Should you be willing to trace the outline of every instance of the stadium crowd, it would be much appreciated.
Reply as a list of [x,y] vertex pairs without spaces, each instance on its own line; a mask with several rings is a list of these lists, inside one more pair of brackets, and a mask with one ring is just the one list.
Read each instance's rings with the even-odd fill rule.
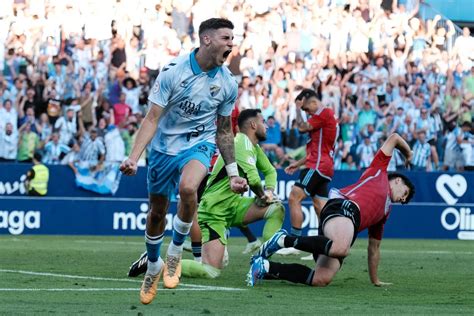
[[[216,16],[228,18],[234,23],[235,46],[227,61],[228,66],[240,83],[236,109],[261,108],[268,126],[268,137],[262,146],[276,166],[282,166],[304,154],[305,136],[296,129],[294,99],[304,87],[317,90],[324,105],[332,108],[339,122],[340,132],[334,151],[335,169],[356,170],[368,167],[376,151],[391,133],[398,132],[410,145],[414,153],[412,170],[474,170],[474,142],[472,118],[474,111],[474,40],[468,28],[461,29],[437,15],[425,21],[418,17],[419,1],[345,0],[246,1],[238,0],[135,1],[131,0],[71,1],[36,0],[32,1],[1,1],[0,8],[0,77],[0,161],[31,162],[36,151],[41,151],[45,164],[69,164],[73,169],[76,161],[89,161],[95,168],[105,161],[120,162],[127,156],[146,110],[148,94],[160,69],[175,57],[197,46],[197,26],[205,19]],[[389,170],[400,170],[406,168],[400,154],[395,153]],[[146,157],[142,157],[140,165],[146,165]]]

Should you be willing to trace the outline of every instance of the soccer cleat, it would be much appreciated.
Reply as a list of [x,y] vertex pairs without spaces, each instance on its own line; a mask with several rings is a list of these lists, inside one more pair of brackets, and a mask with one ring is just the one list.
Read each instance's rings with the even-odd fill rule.
[[260,256],[266,259],[270,257],[276,252],[282,248],[278,243],[278,241],[283,235],[283,237],[287,235],[288,234],[286,230],[282,229],[278,230],[273,236],[262,245],[256,254],[256,257],[260,257]]
[[253,256],[251,260],[250,267],[249,271],[246,278],[247,286],[251,286],[252,287],[256,285],[257,281],[263,279],[264,275],[269,271],[266,271],[264,262],[265,262],[263,257],[259,256]]
[[262,244],[262,242],[258,239],[253,242],[248,242],[243,252],[241,253],[245,254],[249,254],[255,252]]
[[136,277],[146,272],[147,271],[147,267],[148,261],[147,253],[145,250],[145,252],[141,254],[140,258],[134,262],[132,264],[129,269],[128,276],[131,277]]
[[180,281],[181,273],[181,259],[180,257],[168,255],[166,259],[165,266],[164,265],[163,279],[164,287],[169,289],[173,289],[177,287]]
[[295,255],[301,255],[302,253],[303,252],[299,250],[294,248],[295,247],[291,247],[287,248],[282,248],[276,252],[276,254],[284,256]]
[[160,272],[154,275],[150,274],[145,274],[144,280],[141,287],[140,294],[140,300],[142,304],[147,304],[151,303],[156,295],[157,290],[157,286],[161,275],[162,270],[160,270]]

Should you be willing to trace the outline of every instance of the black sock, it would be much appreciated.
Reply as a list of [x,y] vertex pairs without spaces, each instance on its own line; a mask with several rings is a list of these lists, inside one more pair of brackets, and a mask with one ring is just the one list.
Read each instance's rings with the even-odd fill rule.
[[324,236],[303,236],[299,237],[291,236],[286,236],[284,240],[284,247],[293,247],[296,249],[308,252],[315,254],[321,254],[328,255],[330,249],[332,245],[332,240],[331,240]]
[[241,232],[247,239],[249,243],[252,242],[256,241],[257,239],[248,226],[240,226],[239,229]]
[[280,279],[289,281],[295,283],[299,283],[309,285],[311,285],[314,273],[314,270],[304,265],[298,264],[286,264],[274,262],[269,261],[269,272],[266,274],[265,279]]
[[193,256],[196,258],[200,258],[202,255],[202,243],[200,242],[191,242]]

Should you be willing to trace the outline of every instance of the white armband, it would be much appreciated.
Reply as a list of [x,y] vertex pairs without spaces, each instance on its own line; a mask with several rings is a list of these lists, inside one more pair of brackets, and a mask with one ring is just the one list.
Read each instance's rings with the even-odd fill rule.
[[229,164],[225,166],[228,177],[239,176],[238,167],[236,162]]

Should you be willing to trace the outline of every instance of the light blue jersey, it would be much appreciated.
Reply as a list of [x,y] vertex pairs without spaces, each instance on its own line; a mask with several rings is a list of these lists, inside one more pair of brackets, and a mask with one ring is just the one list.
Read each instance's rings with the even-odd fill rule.
[[156,80],[148,100],[164,108],[159,122],[157,131],[151,143],[152,149],[162,153],[175,156],[203,141],[215,144],[217,115],[230,116],[237,97],[238,85],[228,68],[224,66],[215,68],[206,73],[202,71],[195,59],[195,50],[191,53],[177,58],[164,67]]

